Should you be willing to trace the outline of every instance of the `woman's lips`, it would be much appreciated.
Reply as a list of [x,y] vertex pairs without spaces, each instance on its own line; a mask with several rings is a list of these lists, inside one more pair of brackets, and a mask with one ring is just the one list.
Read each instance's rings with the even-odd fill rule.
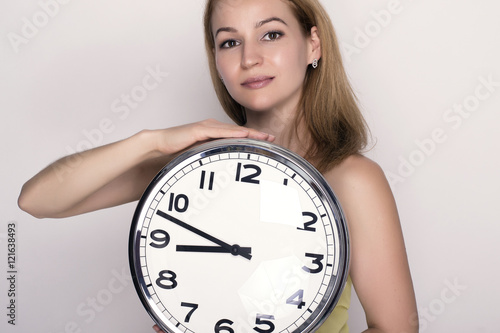
[[242,83],[240,84],[244,87],[251,89],[257,89],[262,88],[268,85],[274,78],[275,77],[267,76],[256,76],[258,77],[253,77],[246,80]]

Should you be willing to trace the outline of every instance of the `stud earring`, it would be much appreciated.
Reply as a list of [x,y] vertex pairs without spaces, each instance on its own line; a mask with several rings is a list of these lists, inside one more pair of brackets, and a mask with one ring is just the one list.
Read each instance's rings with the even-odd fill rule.
[[315,69],[318,67],[318,59],[314,59],[312,63],[312,68]]

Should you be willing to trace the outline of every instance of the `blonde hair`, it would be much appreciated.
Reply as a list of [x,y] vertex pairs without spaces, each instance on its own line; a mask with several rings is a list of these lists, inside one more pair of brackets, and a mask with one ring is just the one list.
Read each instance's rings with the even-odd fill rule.
[[[360,152],[366,147],[368,139],[368,127],[358,107],[356,99],[344,69],[335,31],[328,15],[318,0],[283,0],[289,4],[306,35],[310,35],[312,27],[316,26],[321,44],[321,57],[318,68],[314,69],[309,65],[305,76],[302,93],[295,120],[295,132],[301,123],[308,130],[308,137],[305,158],[312,162],[320,171],[325,171],[338,164],[347,157]],[[244,107],[232,98],[221,81],[217,72],[214,50],[215,46],[211,22],[212,15],[217,0],[208,0],[206,5],[204,18],[205,42],[211,76],[215,91],[223,108],[230,118],[241,126],[247,122]]]

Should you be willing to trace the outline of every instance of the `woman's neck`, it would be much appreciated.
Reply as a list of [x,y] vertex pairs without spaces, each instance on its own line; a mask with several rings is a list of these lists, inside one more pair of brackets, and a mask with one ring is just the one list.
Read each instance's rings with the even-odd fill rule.
[[274,143],[289,149],[297,153],[302,156],[306,155],[306,150],[308,146],[306,136],[307,130],[303,128],[300,123],[297,129],[296,124],[295,114],[291,112],[284,112],[280,110],[272,111],[256,111],[246,110],[247,122],[245,126],[267,133],[272,134],[275,138]]

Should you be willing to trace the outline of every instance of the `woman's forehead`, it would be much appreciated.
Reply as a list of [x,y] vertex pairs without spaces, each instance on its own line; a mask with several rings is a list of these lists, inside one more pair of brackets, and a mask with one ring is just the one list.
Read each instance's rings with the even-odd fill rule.
[[290,20],[295,18],[290,7],[285,0],[217,0],[214,6],[214,10],[212,14],[211,23],[213,29],[217,25],[231,25],[231,26],[250,22],[257,23],[270,17],[284,17]]

